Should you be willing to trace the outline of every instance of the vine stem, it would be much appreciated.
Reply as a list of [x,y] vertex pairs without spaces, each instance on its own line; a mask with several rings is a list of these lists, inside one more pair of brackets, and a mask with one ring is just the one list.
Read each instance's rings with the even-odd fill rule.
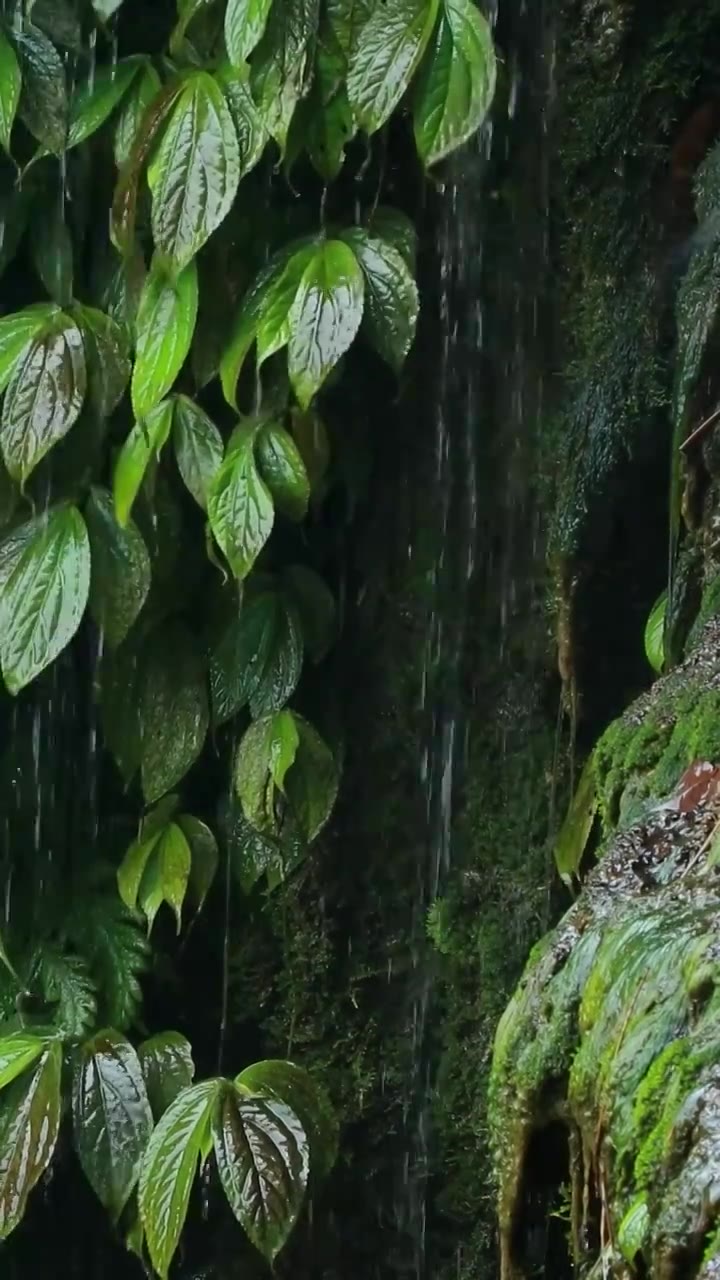
[[222,971],[221,1015],[218,1045],[218,1074],[222,1075],[224,1062],[228,1023],[229,987],[230,935],[231,868],[230,853],[226,849],[225,874],[224,929]]
[[691,446],[699,441],[710,427],[720,418],[720,406],[718,406],[709,417],[706,418],[683,442],[679,447],[680,452],[686,452]]

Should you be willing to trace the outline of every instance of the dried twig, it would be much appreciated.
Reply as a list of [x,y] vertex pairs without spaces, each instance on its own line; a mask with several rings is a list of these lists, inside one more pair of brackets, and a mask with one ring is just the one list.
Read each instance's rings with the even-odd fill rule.
[[720,406],[718,406],[709,417],[700,423],[679,447],[681,452],[686,452],[703,437],[708,430],[720,417]]

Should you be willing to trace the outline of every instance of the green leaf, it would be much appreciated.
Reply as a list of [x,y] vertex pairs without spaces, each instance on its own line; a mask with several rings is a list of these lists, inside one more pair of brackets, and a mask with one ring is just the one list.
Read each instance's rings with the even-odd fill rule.
[[210,486],[222,463],[224,447],[220,432],[208,416],[188,397],[179,395],[175,401],[173,424],[173,441],[178,468],[187,488],[202,509],[206,510]]
[[120,645],[136,620],[148,595],[151,580],[150,559],[140,532],[130,519],[123,527],[117,521],[111,495],[105,490],[93,487],[86,508],[86,519],[90,543],[92,566],[89,605],[92,616],[111,646],[115,648]]
[[258,720],[249,727],[239,745],[234,768],[234,784],[246,819],[255,830],[264,833],[277,834],[280,829],[280,817],[276,808],[276,792],[284,793],[288,771],[292,768],[296,759],[300,741],[295,715],[288,711],[281,711]]
[[130,362],[122,330],[115,320],[100,310],[76,303],[72,308],[72,314],[82,333],[87,370],[87,397],[101,421],[109,417],[121,400],[130,377]]
[[212,532],[235,576],[241,580],[247,576],[270,535],[274,521],[274,510],[271,496],[257,469],[253,448],[255,428],[250,426],[238,442],[229,446],[224,460],[210,485],[208,496],[208,514]]
[[308,842],[314,840],[329,819],[337,797],[339,782],[337,765],[329,748],[313,726],[298,715],[293,715],[295,727],[298,738],[298,745],[292,765],[285,780],[285,788],[289,808],[295,823]]
[[369,220],[369,231],[371,235],[388,243],[402,256],[410,272],[414,276],[416,267],[418,234],[413,222],[403,213],[396,209],[381,205],[372,214]]
[[140,1044],[138,1054],[148,1096],[155,1120],[159,1121],[181,1092],[192,1085],[195,1073],[191,1046],[184,1036],[173,1031],[158,1034]]
[[295,840],[289,849],[284,833],[283,842],[267,834],[262,834],[250,825],[245,818],[238,800],[233,795],[227,807],[225,836],[233,874],[244,894],[248,894],[264,875],[270,888],[282,882],[302,859],[305,851],[305,845]]
[[264,592],[243,606],[238,617],[227,630],[211,654],[210,674],[214,717],[217,725],[232,717],[249,701],[254,718],[282,708],[295,691],[302,671],[303,646],[299,623],[294,610],[278,592]]
[[97,1022],[97,988],[86,959],[43,943],[40,951],[37,978],[43,998],[48,1004],[56,1006],[52,1023],[63,1037],[74,1039],[86,1035]]
[[142,747],[141,769],[143,790],[147,802],[151,803],[170,791],[185,775],[199,755],[204,744],[209,722],[206,673],[191,636],[181,624],[161,627],[151,639],[144,661],[140,694],[140,720]]
[[144,285],[138,310],[136,356],[131,386],[133,408],[137,419],[144,419],[173,386],[189,352],[196,323],[198,303],[197,265],[191,261],[174,281],[155,265]]
[[240,162],[240,179],[250,172],[258,162],[264,150],[268,136],[263,120],[250,91],[248,67],[233,67],[228,65],[221,68],[216,74],[216,78],[225,95],[226,100],[238,139]]
[[267,130],[284,154],[288,132],[296,106],[309,84],[312,68],[311,55],[318,24],[319,0],[283,0],[271,8],[264,36],[254,54],[251,72],[251,88]]
[[142,998],[138,977],[148,968],[148,949],[145,936],[136,914],[128,911],[118,896],[116,884],[109,877],[106,881],[90,892],[86,885],[78,895],[70,915],[65,917],[65,933],[75,949],[85,957],[96,979],[98,994],[99,1015],[102,1021],[121,1029],[129,1026],[137,1019]]
[[191,815],[183,814],[177,820],[177,824],[190,846],[192,862],[188,887],[188,892],[197,913],[201,911],[216,875],[219,863],[219,854],[217,841],[214,834],[206,824]]
[[167,903],[175,913],[178,934],[182,921],[182,908],[187,889],[191,866],[191,851],[183,833],[175,823],[169,823],[154,842],[142,877],[138,894],[138,904],[147,920],[149,934],[153,926],[156,915],[163,902]]
[[162,1117],[152,1135],[143,1161],[139,1186],[139,1206],[152,1265],[162,1280],[167,1280],[170,1265],[178,1245],[187,1214],[190,1192],[202,1153],[206,1148],[210,1133],[211,1120],[223,1083],[218,1080],[210,1080],[183,1090]]
[[302,457],[291,435],[278,423],[268,423],[259,429],[256,442],[256,454],[259,471],[269,489],[276,509],[293,521],[301,521],[307,513],[310,494],[310,484]]
[[75,507],[63,507],[30,521],[16,529],[0,545],[0,661],[7,689],[16,695],[54,660],[75,635],[88,601],[91,566],[89,540],[82,516]]
[[144,422],[138,423],[133,427],[122,448],[115,465],[113,480],[113,492],[116,516],[120,526],[126,525],[134,503],[152,459],[157,459],[170,434],[174,407],[170,401],[164,401],[149,413]]
[[66,435],[79,416],[86,394],[86,370],[82,335],[73,320],[62,312],[26,345],[15,364],[5,395],[0,422],[0,442],[5,463],[10,474],[22,486],[37,465],[55,444]]
[[373,134],[385,124],[405,93],[424,53],[432,32],[438,9],[438,0],[375,0],[371,15],[359,33],[354,50],[351,55],[347,81],[348,94],[357,125],[369,134]]
[[[12,187],[0,192],[0,277],[4,273],[7,267],[14,259],[26,228],[32,201],[27,184],[20,191]],[[0,332],[5,323],[4,319],[0,321]],[[0,353],[3,346],[0,340]]]
[[256,47],[263,35],[273,0],[228,0],[225,17],[224,35],[227,52],[231,62],[237,66],[241,66]]
[[316,245],[310,244],[299,249],[268,287],[261,304],[256,336],[258,368],[271,356],[288,344],[291,334],[291,309],[307,267],[316,255]]
[[13,48],[0,29],[0,144],[9,155],[12,129],[19,103],[22,84],[22,79],[19,64]]
[[66,78],[63,63],[53,44],[37,27],[26,21],[21,30],[9,33],[20,67],[22,78],[22,89],[18,111],[21,119],[33,137],[51,152],[61,156],[66,146],[68,119],[68,104]]
[[0,319],[0,393],[5,389],[25,348],[48,327],[55,323],[60,313],[58,307],[51,303],[40,303]]
[[416,146],[425,164],[430,167],[467,141],[483,123],[493,99],[496,80],[496,62],[490,25],[472,0],[442,0],[439,22],[419,78],[414,109]]
[[665,663],[665,631],[668,600],[668,591],[664,591],[653,606],[646,625],[644,640],[646,656],[654,671],[658,674],[662,673]]
[[403,257],[391,244],[360,229],[354,229],[344,233],[344,238],[353,250],[362,268],[366,282],[363,328],[371,344],[395,371],[399,372],[414,341],[419,310],[419,299],[417,287]]
[[114,196],[110,225],[111,241],[125,258],[131,257],[135,250],[135,234],[139,181],[145,166],[155,146],[159,130],[173,107],[183,87],[182,80],[175,80],[165,86],[151,102],[140,122],[129,156],[120,173]]
[[17,1080],[0,1101],[0,1239],[7,1238],[23,1218],[30,1193],[48,1166],[53,1156],[59,1132],[61,1109],[60,1091],[62,1060],[61,1045],[57,1042],[49,1045],[31,1076]]
[[290,313],[291,334],[288,352],[288,366],[291,381],[301,407],[306,408],[340,358],[350,347],[359,329],[363,314],[364,286],[362,271],[351,249],[341,241],[331,241],[321,243],[305,270]]
[[0,1039],[0,1089],[4,1088],[35,1063],[44,1051],[47,1043],[46,1038],[30,1034],[23,1031],[18,1031]]
[[114,152],[116,164],[119,170],[129,161],[135,141],[138,136],[142,121],[162,89],[161,79],[152,64],[143,59],[141,70],[133,77],[130,87],[122,102],[115,127],[114,142]]
[[72,1104],[75,1147],[84,1173],[103,1206],[116,1223],[137,1182],[141,1161],[153,1128],[153,1120],[140,1063],[136,1051],[126,1039],[113,1030],[104,1030],[83,1045],[74,1071]]
[[330,1172],[336,1161],[338,1146],[338,1122],[327,1094],[308,1073],[291,1062],[282,1060],[267,1060],[253,1064],[238,1075],[235,1083],[253,1093],[268,1096],[286,1104],[298,1118],[308,1138],[310,1150],[311,1172],[315,1177],[322,1178]]
[[284,570],[284,584],[298,614],[302,630],[305,648],[315,663],[321,662],[332,646],[337,634],[337,612],[334,597],[324,581],[317,573],[303,565],[294,565]]
[[178,272],[185,267],[226,217],[234,201],[240,178],[240,151],[234,124],[222,90],[210,74],[199,71],[186,80],[148,171],[148,179],[152,194],[152,227],[157,252]]
[[291,414],[292,434],[303,461],[310,484],[311,496],[320,501],[325,493],[326,479],[331,457],[329,438],[325,424],[314,409],[304,412],[294,408]]
[[139,668],[137,640],[133,633],[116,652],[104,652],[100,678],[101,692],[101,719],[104,744],[113,757],[127,788],[140,767],[141,745],[138,704]]
[[593,826],[599,803],[595,758],[591,754],[585,766],[556,843],[554,856],[559,875],[568,888],[573,889],[574,885]]
[[326,7],[327,20],[336,44],[341,51],[347,63],[353,54],[357,46],[358,39],[374,8],[374,0],[327,0]]
[[93,78],[71,100],[67,145],[69,149],[81,144],[101,128],[121,102],[141,68],[147,64],[141,56],[133,56],[119,61],[116,66],[101,68]]
[[31,220],[30,230],[33,264],[45,289],[52,299],[62,307],[72,302],[74,262],[72,239],[60,202],[54,197],[48,202],[38,205]]
[[298,1218],[308,1184],[309,1166],[308,1140],[300,1120],[288,1106],[275,1100],[245,1095],[233,1085],[224,1084],[213,1119],[213,1141],[219,1176],[230,1207],[251,1241],[270,1263],[282,1248]]

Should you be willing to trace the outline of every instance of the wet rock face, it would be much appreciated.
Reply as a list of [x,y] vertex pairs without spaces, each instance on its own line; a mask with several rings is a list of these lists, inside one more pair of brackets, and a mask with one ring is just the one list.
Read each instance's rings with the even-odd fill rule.
[[[656,1280],[709,1280],[720,1275],[720,773],[711,759],[689,764],[678,755],[675,785],[666,795],[645,795],[641,815],[605,843],[603,856],[556,930],[534,949],[523,979],[497,1031],[491,1091],[493,1128],[498,1170],[503,1280],[523,1280],[542,1268],[556,1280],[572,1274],[652,1277]],[[709,623],[693,656],[626,715],[639,734],[665,697],[672,706],[679,686],[691,687],[700,673],[709,698],[720,667],[717,623]]]

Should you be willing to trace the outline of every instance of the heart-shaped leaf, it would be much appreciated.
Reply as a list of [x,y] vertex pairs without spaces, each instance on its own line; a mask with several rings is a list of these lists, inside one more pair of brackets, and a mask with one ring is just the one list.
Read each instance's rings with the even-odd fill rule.
[[52,43],[42,31],[31,23],[24,22],[21,29],[9,33],[22,74],[22,89],[19,106],[19,115],[26,127],[36,140],[50,152],[61,155],[66,147],[68,120],[68,105],[67,86],[63,61]]
[[116,516],[120,526],[126,525],[134,503],[151,462],[159,457],[160,453],[170,434],[172,424],[173,408],[171,401],[164,401],[153,410],[144,421],[133,427],[121,450],[116,463],[113,478],[113,493]]
[[306,516],[310,495],[310,484],[302,457],[291,435],[277,422],[261,425],[256,438],[256,455],[260,474],[270,490],[275,508],[293,521],[301,521]]
[[348,94],[357,124],[368,134],[373,134],[385,124],[405,93],[425,51],[433,29],[438,10],[438,0],[386,0],[376,5],[357,36],[355,46],[351,53],[347,81]]
[[296,718],[291,712],[284,710],[258,720],[249,727],[239,745],[234,768],[234,783],[246,820],[256,830],[262,833],[278,834],[281,826],[277,805],[278,799],[284,795],[289,771],[295,763],[300,741]]
[[73,1088],[73,1112],[74,1142],[84,1173],[102,1204],[116,1222],[119,1217],[138,1179],[142,1159],[153,1128],[152,1114],[137,1053],[127,1040],[114,1031],[106,1030],[99,1033],[83,1045],[74,1071]]
[[496,80],[496,62],[491,30],[488,22],[472,0],[441,0],[440,18],[419,78],[415,103],[415,135],[418,151],[427,167],[435,164],[469,139],[483,123],[493,99]]
[[149,934],[152,929],[156,915],[163,902],[167,903],[175,914],[178,934],[182,924],[182,909],[190,877],[192,857],[190,847],[181,828],[172,821],[162,832],[154,845],[143,874],[138,893],[138,903],[147,920]]
[[103,420],[110,416],[121,400],[130,377],[130,363],[123,332],[114,319],[100,310],[76,303],[70,310],[82,333],[87,369],[87,398],[99,418]]
[[291,1062],[283,1060],[268,1060],[255,1063],[236,1076],[236,1084],[257,1094],[271,1097],[289,1106],[300,1121],[309,1141],[310,1150],[311,1174],[318,1178],[325,1177],[331,1170],[337,1158],[338,1142],[338,1122],[328,1096],[310,1074]]
[[112,647],[119,646],[133,625],[147,597],[151,580],[150,559],[140,532],[131,520],[122,527],[117,521],[111,495],[106,491],[96,487],[91,490],[85,513],[90,543],[92,566],[89,605],[94,619]]
[[17,1080],[0,1099],[0,1239],[6,1239],[21,1220],[25,1212],[28,1196],[48,1166],[53,1156],[59,1132],[61,1109],[60,1095],[62,1055],[60,1042],[49,1045],[32,1073]]
[[318,245],[310,262],[304,272],[291,309],[289,320],[291,334],[288,349],[288,366],[291,381],[301,407],[306,408],[340,358],[352,344],[362,321],[364,294],[364,278],[356,258],[349,246],[341,241],[331,240]]
[[5,395],[0,423],[0,440],[4,460],[10,475],[23,485],[37,464],[70,429],[80,414],[86,394],[86,369],[82,336],[74,320],[60,312],[43,330],[26,345],[15,364]]
[[295,730],[298,736],[298,745],[293,762],[285,780],[285,789],[289,810],[295,823],[308,842],[314,840],[329,819],[337,797],[339,783],[338,768],[332,753],[318,732],[309,722],[294,713]]
[[195,1073],[191,1046],[184,1036],[174,1031],[159,1033],[139,1045],[138,1054],[148,1096],[155,1120],[159,1120],[183,1090],[191,1086]]
[[270,535],[274,521],[274,509],[270,492],[259,474],[254,453],[255,425],[251,424],[229,445],[226,455],[210,486],[208,496],[208,515],[212,532],[236,577],[241,580],[247,576]]
[[171,388],[183,365],[190,349],[197,316],[198,300],[197,266],[192,262],[173,280],[156,264],[147,278],[141,295],[137,318],[136,358],[131,383],[133,409],[137,418],[142,419],[152,411]]
[[248,701],[254,718],[282,708],[295,691],[301,674],[303,657],[303,644],[298,620],[294,610],[279,592],[264,592],[243,605],[236,620],[231,623],[211,653],[210,672],[214,721],[219,724],[234,716]]
[[179,623],[160,628],[153,636],[144,656],[140,695],[140,721],[142,745],[141,767],[143,790],[147,802],[151,803],[170,791],[185,775],[200,754],[205,741],[209,720],[206,671],[189,632]]
[[186,487],[203,510],[207,509],[208,493],[222,462],[224,450],[223,441],[219,431],[209,417],[187,396],[179,396],[175,399],[173,422],[173,442],[179,470]]
[[419,298],[416,284],[401,253],[389,243],[360,229],[354,229],[343,234],[344,238],[353,250],[362,268],[365,278],[365,297],[363,330],[371,344],[395,371],[399,372],[414,340],[419,310]]
[[267,130],[284,154],[288,133],[296,106],[305,91],[311,70],[311,53],[318,26],[319,0],[283,0],[283,4],[275,3],[271,8],[264,35],[253,56],[251,74],[252,92]]

